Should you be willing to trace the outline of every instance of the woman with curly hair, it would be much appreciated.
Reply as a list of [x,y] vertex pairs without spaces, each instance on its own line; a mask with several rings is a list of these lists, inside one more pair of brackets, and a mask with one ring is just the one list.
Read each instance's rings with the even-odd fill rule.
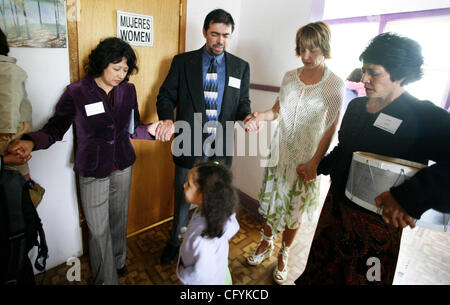
[[25,134],[22,139],[14,142],[9,149],[10,152],[28,155],[33,150],[46,149],[56,142],[61,140],[71,125],[75,124],[76,146],[74,171],[79,175],[81,201],[89,231],[89,250],[91,269],[95,284],[118,284],[117,274],[124,275],[128,272],[125,265],[126,257],[126,231],[132,166],[136,157],[130,138],[152,140],[156,124],[141,125],[135,87],[128,80],[130,75],[137,70],[135,53],[129,44],[118,38],[107,38],[99,43],[89,56],[87,67],[87,77],[68,86],[58,102],[53,116],[41,130]]
[[[393,284],[403,227],[408,226],[415,227],[414,218],[419,219],[424,212],[431,208],[444,212],[450,211],[450,147],[448,143],[450,136],[450,113],[426,100],[419,100],[408,93],[403,86],[421,78],[423,59],[420,45],[415,41],[405,37],[390,33],[384,33],[375,37],[360,56],[363,74],[362,81],[365,86],[367,97],[358,97],[351,101],[344,116],[339,132],[339,143],[330,154],[323,158],[318,167],[318,174],[330,174],[332,182],[320,216],[304,273],[296,280],[295,284]],[[353,155],[357,151],[372,153],[415,162],[427,165],[430,160],[437,163],[422,169],[410,179],[381,193],[374,199],[378,207],[384,207],[382,216],[360,207],[345,196],[345,190]],[[378,260],[378,272],[371,266]]]
[[231,284],[231,275],[228,268],[229,240],[237,233],[239,227],[234,210],[237,200],[237,195],[232,185],[232,174],[228,168],[213,162],[205,162],[197,165],[188,173],[188,178],[184,185],[186,201],[198,206],[197,207],[184,234],[183,242],[180,247],[180,253],[177,274],[180,280],[186,285],[216,285]]

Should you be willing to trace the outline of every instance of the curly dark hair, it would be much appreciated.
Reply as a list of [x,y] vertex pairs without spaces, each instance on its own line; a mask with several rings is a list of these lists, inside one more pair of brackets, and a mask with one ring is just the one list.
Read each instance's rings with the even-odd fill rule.
[[89,56],[89,61],[85,67],[89,76],[93,78],[101,76],[110,63],[118,63],[122,61],[123,57],[127,58],[128,72],[124,80],[124,81],[128,81],[131,74],[138,71],[136,54],[128,43],[119,38],[111,37],[101,41],[94,50],[92,50]]
[[9,52],[9,48],[6,35],[4,33],[0,27],[0,55],[2,55],[7,56]]
[[196,174],[194,175],[194,179],[199,191],[203,196],[203,205],[202,214],[205,218],[207,223],[206,229],[202,232],[201,236],[211,238],[222,236],[225,223],[233,213],[238,200],[237,194],[235,189],[232,185],[232,173],[226,166],[211,162],[202,162],[195,165]]
[[374,37],[359,58],[360,61],[383,66],[390,74],[391,81],[396,81],[405,78],[401,84],[402,86],[421,79],[423,72],[422,67],[424,60],[421,51],[421,46],[415,41],[409,38],[393,33],[387,32]]

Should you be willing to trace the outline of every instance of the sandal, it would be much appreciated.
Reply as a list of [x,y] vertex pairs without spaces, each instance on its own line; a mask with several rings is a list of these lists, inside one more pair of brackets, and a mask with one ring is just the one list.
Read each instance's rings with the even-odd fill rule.
[[282,284],[287,280],[288,271],[287,264],[289,252],[290,247],[285,246],[285,244],[283,241],[283,245],[279,252],[282,256],[282,260],[284,264],[284,268],[280,271],[277,266],[279,265],[275,266],[273,274],[273,278],[276,283],[281,285]]
[[248,264],[255,266],[261,264],[263,261],[271,256],[274,248],[273,240],[273,236],[267,236],[264,234],[264,230],[263,229],[261,230],[262,236],[261,241],[266,241],[269,243],[269,247],[264,251],[259,254],[256,254],[256,252],[259,247],[250,255],[247,259]]

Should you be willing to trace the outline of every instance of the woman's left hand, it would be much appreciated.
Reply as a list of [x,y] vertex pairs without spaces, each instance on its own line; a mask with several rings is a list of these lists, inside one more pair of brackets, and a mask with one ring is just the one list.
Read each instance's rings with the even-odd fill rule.
[[297,166],[296,170],[299,177],[303,182],[304,183],[309,183],[313,181],[317,178],[317,165],[313,162],[309,161],[311,162],[309,162],[305,164],[301,164]]
[[376,206],[380,208],[383,207],[382,215],[383,219],[387,224],[391,224],[395,227],[399,227],[403,228],[409,225],[411,228],[415,228],[415,220],[400,206],[396,200],[389,191],[382,193],[375,198]]
[[158,121],[153,123],[147,127],[147,131],[150,135],[155,136],[156,132],[156,128],[158,127],[161,122],[162,121]]

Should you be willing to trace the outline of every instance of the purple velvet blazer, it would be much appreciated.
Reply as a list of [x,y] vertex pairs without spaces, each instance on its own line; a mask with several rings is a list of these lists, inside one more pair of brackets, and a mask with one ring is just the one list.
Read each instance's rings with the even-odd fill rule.
[[[114,88],[114,111],[111,110],[92,77],[86,77],[81,80],[68,86],[58,102],[53,116],[41,130],[24,135],[23,139],[31,139],[35,144],[34,150],[45,149],[57,141],[61,140],[73,122],[75,128],[76,140],[75,162],[74,170],[82,176],[86,177],[105,178],[115,169],[123,170],[135,162],[136,156],[129,138],[155,140],[146,130],[148,125],[140,124],[140,119],[135,88],[133,84],[124,82]],[[134,133],[130,134],[131,113],[134,108]],[[99,102],[96,106],[97,111],[92,111],[92,105]],[[100,111],[102,103],[104,112]]]

